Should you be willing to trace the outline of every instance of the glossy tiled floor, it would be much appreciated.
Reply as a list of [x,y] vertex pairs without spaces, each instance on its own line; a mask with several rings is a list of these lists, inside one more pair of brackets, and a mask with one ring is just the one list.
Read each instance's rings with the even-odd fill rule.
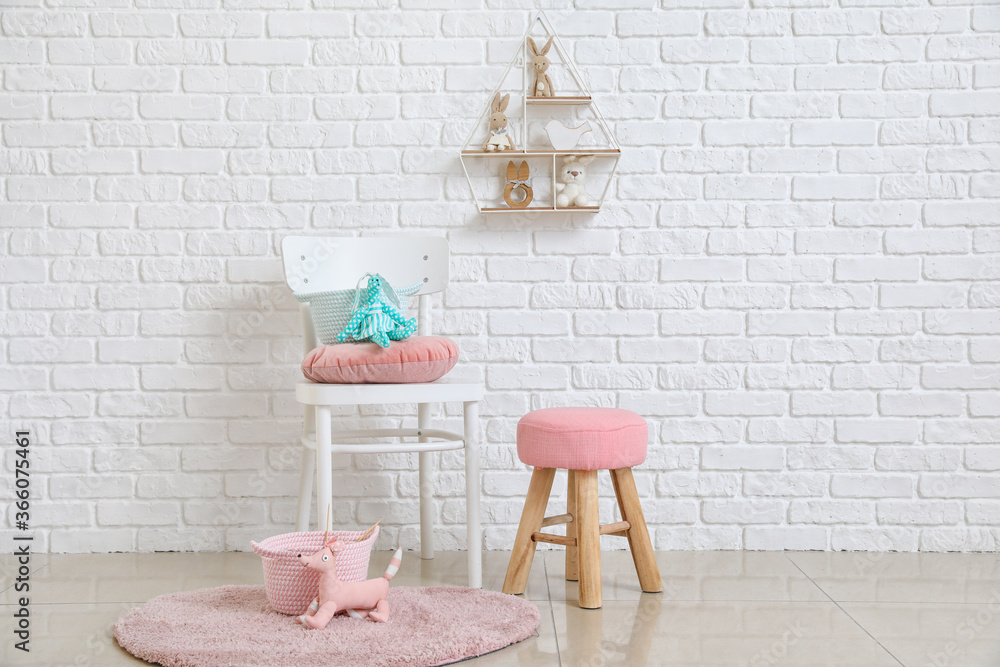
[[[793,552],[663,552],[656,554],[665,585],[663,594],[642,594],[627,551],[603,552],[603,609],[582,611],[576,603],[576,584],[564,581],[562,551],[538,552],[525,595],[541,609],[542,622],[535,637],[465,665],[660,665],[694,667],[834,666],[851,667],[1000,667],[1000,554],[884,554]],[[33,556],[31,580],[32,653],[15,652],[9,629],[16,599],[13,588],[14,562],[11,556],[0,556],[0,614],[4,618],[0,665],[103,667],[146,664],[121,651],[110,636],[110,627],[125,610],[156,595],[217,585],[262,583],[260,560],[251,553],[215,554],[130,554]],[[424,561],[408,553],[393,585],[465,585],[465,553],[440,553],[434,560]],[[509,554],[490,551],[484,555],[484,587],[499,590]],[[372,556],[372,572],[382,572],[391,554],[380,551]]]

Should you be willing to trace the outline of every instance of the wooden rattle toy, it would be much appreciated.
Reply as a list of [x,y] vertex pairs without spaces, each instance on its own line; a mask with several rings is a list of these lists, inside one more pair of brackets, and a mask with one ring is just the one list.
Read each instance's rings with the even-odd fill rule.
[[[513,208],[526,208],[531,202],[533,197],[533,193],[529,178],[530,174],[528,162],[524,161],[521,162],[520,167],[516,167],[514,162],[510,161],[507,166],[506,173],[506,183],[504,193],[504,199],[507,205]],[[512,197],[515,190],[523,191],[523,198],[519,201],[514,201]]]

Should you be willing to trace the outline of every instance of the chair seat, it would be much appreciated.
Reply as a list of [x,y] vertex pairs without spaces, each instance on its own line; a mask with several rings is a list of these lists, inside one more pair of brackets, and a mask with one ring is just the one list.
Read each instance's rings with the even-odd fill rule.
[[307,354],[301,366],[306,378],[315,382],[335,384],[365,384],[426,383],[435,381],[446,375],[455,365],[458,359],[458,346],[449,338],[434,336],[412,336],[407,339],[393,342],[388,348],[382,348],[374,342],[356,342],[318,346]]
[[482,399],[484,391],[482,384],[465,382],[446,377],[429,383],[387,384],[327,384],[310,382],[296,383],[296,400],[303,404],[326,406],[395,403],[426,403],[478,401]]
[[595,470],[629,468],[641,464],[646,458],[648,434],[646,422],[642,417],[628,410],[612,408],[563,407],[535,410],[522,417],[517,426],[517,451],[519,459],[526,464],[540,468],[557,468],[575,470]]

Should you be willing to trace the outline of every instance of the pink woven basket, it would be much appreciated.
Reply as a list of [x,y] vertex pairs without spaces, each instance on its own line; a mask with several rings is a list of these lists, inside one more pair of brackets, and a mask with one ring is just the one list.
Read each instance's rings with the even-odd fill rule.
[[[320,573],[305,567],[297,559],[298,554],[311,554],[319,550],[326,534],[322,531],[288,533],[270,537],[259,543],[251,542],[252,551],[262,558],[265,589],[268,600],[275,611],[290,615],[302,615],[317,594]],[[355,542],[366,531],[331,531],[328,540],[341,539],[348,545],[337,557],[337,576],[344,581],[361,581],[367,578],[371,549],[379,533],[377,526],[366,539]]]

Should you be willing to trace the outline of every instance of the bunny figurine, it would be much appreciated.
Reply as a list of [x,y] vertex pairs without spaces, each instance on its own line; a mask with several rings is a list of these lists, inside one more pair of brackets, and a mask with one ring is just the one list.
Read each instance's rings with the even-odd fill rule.
[[508,120],[504,112],[508,105],[510,98],[509,94],[502,96],[498,92],[493,100],[490,118],[490,124],[489,137],[483,148],[484,151],[495,151],[516,150],[508,126]]
[[550,65],[550,61],[546,54],[548,53],[552,45],[554,37],[550,37],[540,51],[532,38],[528,36],[527,43],[528,47],[533,57],[531,64],[531,69],[535,76],[534,82],[531,88],[531,95],[538,97],[553,97],[554,93],[551,80],[548,74],[546,73]]
[[556,202],[558,208],[586,207],[591,203],[585,185],[586,175],[586,165],[594,160],[594,156],[568,156],[563,159],[563,163],[557,177],[555,187],[557,195]]

